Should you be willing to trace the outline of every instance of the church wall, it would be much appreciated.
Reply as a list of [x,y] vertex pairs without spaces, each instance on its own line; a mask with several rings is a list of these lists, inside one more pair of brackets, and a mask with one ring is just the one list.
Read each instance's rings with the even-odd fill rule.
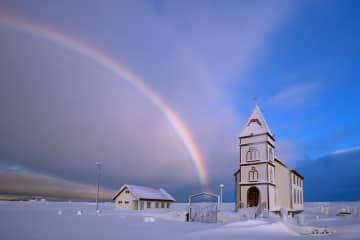
[[269,205],[270,211],[274,211],[278,210],[276,208],[276,193],[275,186],[269,185]]
[[240,170],[235,176],[235,210],[239,208],[240,208],[240,187],[239,183],[240,179]]
[[276,161],[275,162],[275,174],[276,194],[276,204],[277,208],[286,208],[290,210],[292,208],[291,203],[291,198],[290,200],[291,195],[291,191],[290,186],[291,185],[290,178],[290,172],[287,168]]
[[275,146],[275,143],[273,139],[266,134],[262,134],[260,135],[254,135],[250,137],[244,137],[240,138],[240,144],[249,144],[258,142],[262,142],[267,141],[274,146]]
[[240,138],[240,144],[249,144],[258,142],[262,142],[267,141],[269,137],[265,134],[261,134],[263,135],[252,136],[250,137]]

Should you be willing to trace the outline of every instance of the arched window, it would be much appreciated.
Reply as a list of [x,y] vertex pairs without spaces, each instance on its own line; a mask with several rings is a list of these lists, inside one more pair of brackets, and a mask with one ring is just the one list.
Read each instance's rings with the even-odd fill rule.
[[251,167],[251,171],[250,169],[248,176],[248,181],[250,182],[254,182],[258,181],[259,177],[259,173],[258,172],[255,168],[256,167]]
[[248,152],[246,154],[246,160],[249,161],[255,161],[260,160],[260,152],[254,147],[250,147]]

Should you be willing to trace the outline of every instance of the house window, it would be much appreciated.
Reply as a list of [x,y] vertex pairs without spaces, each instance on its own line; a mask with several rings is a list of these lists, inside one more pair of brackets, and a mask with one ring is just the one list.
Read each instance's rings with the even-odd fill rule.
[[167,208],[170,208],[170,202],[167,202]]
[[125,201],[125,204],[129,204],[129,201]]
[[259,175],[258,171],[254,168],[256,167],[251,167],[251,169],[248,174],[248,180],[249,182],[253,182],[258,181]]
[[118,201],[118,204],[122,204],[122,201]]
[[126,190],[125,193],[128,194],[131,192],[128,190]]
[[295,184],[295,174],[293,174],[293,184]]
[[165,202],[161,202],[161,208],[165,208]]
[[159,208],[159,202],[156,202],[155,205],[156,208]]
[[254,147],[250,147],[248,152],[246,154],[246,160],[249,161],[256,161],[260,160],[260,152]]
[[151,208],[151,202],[149,200],[147,203],[147,208]]

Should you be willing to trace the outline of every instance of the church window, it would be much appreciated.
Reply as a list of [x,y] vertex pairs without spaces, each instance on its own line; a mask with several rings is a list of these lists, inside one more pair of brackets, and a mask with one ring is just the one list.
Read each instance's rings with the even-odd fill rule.
[[248,178],[249,182],[254,182],[258,181],[259,175],[258,171],[254,168],[256,167],[251,167],[251,170],[249,171]]
[[273,183],[273,171],[274,170],[270,169],[270,182]]
[[274,159],[273,154],[273,150],[270,146],[269,151],[269,161],[273,161]]
[[254,147],[250,147],[248,152],[246,154],[246,160],[249,161],[255,161],[260,160],[260,152]]
[[299,203],[299,190],[296,190],[297,203]]

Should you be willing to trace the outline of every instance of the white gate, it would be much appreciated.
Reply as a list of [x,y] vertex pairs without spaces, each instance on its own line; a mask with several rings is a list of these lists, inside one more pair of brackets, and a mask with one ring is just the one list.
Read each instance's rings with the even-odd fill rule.
[[[189,208],[188,212],[189,216],[189,221],[194,221],[208,223],[215,223],[217,222],[217,218],[219,202],[219,196],[214,194],[203,192],[202,193],[196,194],[189,197]],[[195,200],[201,198],[199,199],[204,198],[208,202],[196,202]],[[212,202],[208,200],[213,200]]]

